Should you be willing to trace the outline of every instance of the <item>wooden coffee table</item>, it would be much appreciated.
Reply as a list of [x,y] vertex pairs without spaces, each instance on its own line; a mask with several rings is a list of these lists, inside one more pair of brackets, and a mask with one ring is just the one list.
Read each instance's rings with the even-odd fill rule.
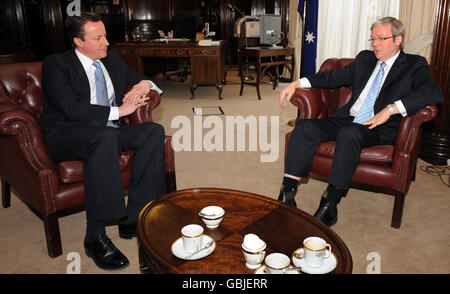
[[[276,252],[284,253],[290,257],[295,250],[301,247],[304,239],[310,236],[317,236],[323,238],[332,246],[332,250],[337,260],[337,267],[330,273],[352,273],[352,257],[346,245],[333,231],[304,211],[290,207],[276,200],[263,196],[247,192],[233,190],[212,188],[197,188],[177,191],[164,195],[148,204],[140,213],[137,226],[139,247],[139,259],[142,273],[179,273],[220,274],[247,274],[255,272],[246,267],[241,247],[245,235],[250,233],[256,234],[267,243],[266,255]],[[181,228],[188,224],[198,224],[203,226],[206,234],[213,238],[216,243],[216,248],[211,254],[201,259],[188,261],[178,258],[171,253],[171,245],[181,236]],[[217,205],[225,209],[225,216],[219,227],[215,229],[208,229],[199,217],[198,213],[204,206]]]

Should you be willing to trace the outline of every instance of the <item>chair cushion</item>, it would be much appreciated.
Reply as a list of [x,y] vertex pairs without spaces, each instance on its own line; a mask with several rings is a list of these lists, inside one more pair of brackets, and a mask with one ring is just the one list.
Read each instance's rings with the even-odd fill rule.
[[[59,173],[59,178],[62,183],[71,183],[83,181],[83,161],[79,160],[74,161],[67,161],[57,164],[57,168]],[[126,170],[130,169],[132,158],[133,152],[123,152],[119,159],[120,171],[122,172]]]
[[[393,145],[379,145],[367,148],[363,148],[360,159],[360,162],[365,163],[386,164],[392,162],[394,147]],[[334,157],[335,141],[331,141],[329,142],[325,142],[320,144],[318,150],[316,151],[316,155],[332,158]]]

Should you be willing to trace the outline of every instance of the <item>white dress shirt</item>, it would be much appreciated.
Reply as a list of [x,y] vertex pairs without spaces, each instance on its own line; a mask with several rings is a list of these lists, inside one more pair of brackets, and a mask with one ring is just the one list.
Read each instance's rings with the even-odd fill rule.
[[[369,79],[365,87],[358,98],[355,102],[350,109],[350,116],[356,116],[359,110],[362,105],[364,100],[369,92],[371,86],[380,68],[382,61],[378,61],[376,66]],[[383,78],[382,83],[383,84],[391,68],[395,61],[399,57],[400,51],[384,63],[386,63],[384,70],[384,74]],[[394,102],[402,116],[406,116],[407,114],[406,109],[400,99]],[[300,81],[301,88],[311,88],[311,84],[307,78],[302,78],[298,80]],[[374,115],[373,110],[371,116],[372,118]]]
[[[80,52],[75,48],[75,52],[81,63],[87,75],[89,81],[90,91],[90,104],[97,104],[96,94],[95,71],[96,68],[93,64],[94,60],[86,56]],[[105,79],[106,83],[108,96],[111,107],[108,119],[109,121],[118,120],[119,118],[119,112],[118,107],[114,105],[115,101],[115,97],[114,88],[112,82],[108,73],[106,69],[100,60],[97,60],[101,66]],[[152,81],[148,80],[152,87],[151,89],[156,90],[160,95],[163,91],[157,87]]]

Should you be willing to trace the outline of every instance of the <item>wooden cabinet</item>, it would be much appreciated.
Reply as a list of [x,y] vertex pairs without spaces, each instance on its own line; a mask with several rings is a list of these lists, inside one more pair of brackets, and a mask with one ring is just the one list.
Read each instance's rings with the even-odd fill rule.
[[222,42],[221,46],[211,46],[197,47],[192,49],[191,64],[191,75],[192,79],[191,86],[191,92],[192,96],[191,99],[194,98],[194,92],[198,85],[215,85],[219,92],[219,99],[222,99],[222,89],[225,78],[226,67],[225,62],[225,48]]

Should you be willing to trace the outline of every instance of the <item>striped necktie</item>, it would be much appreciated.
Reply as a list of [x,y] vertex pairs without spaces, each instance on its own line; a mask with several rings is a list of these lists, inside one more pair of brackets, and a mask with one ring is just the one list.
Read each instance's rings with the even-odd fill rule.
[[370,119],[371,115],[373,111],[374,105],[380,91],[383,79],[384,73],[384,68],[386,65],[385,61],[380,64],[380,68],[372,84],[368,94],[363,102],[359,111],[357,115],[355,116],[354,121],[356,123],[361,123],[365,122]]
[[[107,90],[106,81],[100,64],[98,61],[94,61],[93,64],[95,67],[95,75],[96,91],[96,95],[97,105],[108,106],[110,106],[109,101]],[[115,127],[114,123],[112,121],[108,121],[107,126]]]

